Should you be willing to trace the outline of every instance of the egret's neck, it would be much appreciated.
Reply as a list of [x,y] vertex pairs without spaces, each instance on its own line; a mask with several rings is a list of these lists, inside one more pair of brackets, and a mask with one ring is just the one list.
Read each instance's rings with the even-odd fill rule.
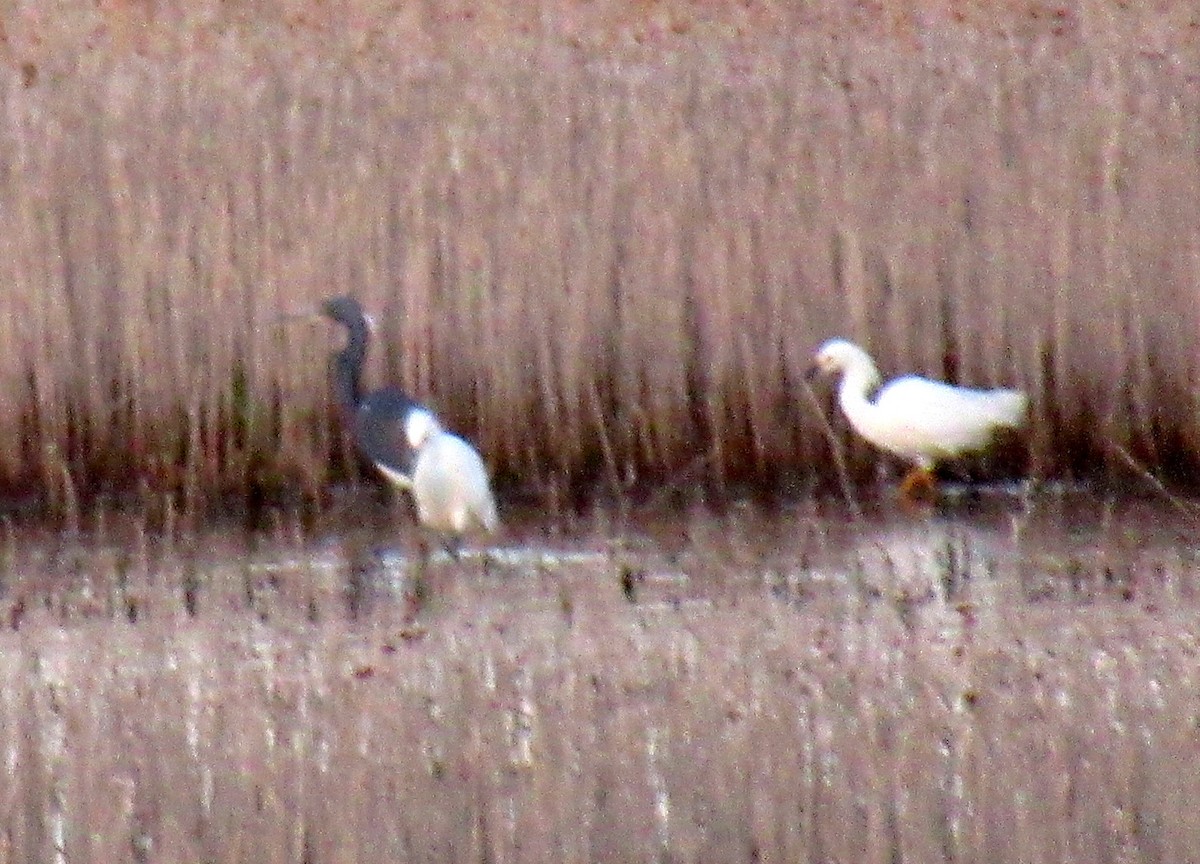
[[871,363],[861,363],[845,369],[839,388],[839,403],[850,423],[862,434],[869,439],[873,437],[871,433],[877,422],[878,407],[872,402],[870,398],[880,383],[880,377],[877,369]]

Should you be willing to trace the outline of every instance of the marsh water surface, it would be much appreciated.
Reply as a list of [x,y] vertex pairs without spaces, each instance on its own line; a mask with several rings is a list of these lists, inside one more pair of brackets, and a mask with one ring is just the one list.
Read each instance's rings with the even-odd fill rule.
[[570,519],[508,512],[504,535],[454,561],[440,552],[421,562],[418,537],[402,508],[359,507],[305,521],[281,516],[260,531],[170,528],[112,512],[74,532],[10,523],[4,530],[0,638],[0,747],[7,779],[0,797],[0,832],[8,860],[550,861],[1184,861],[1199,847],[1200,778],[1177,767],[1200,759],[1200,626],[1196,526],[1186,503],[1104,498],[1079,489],[951,491],[936,511],[906,512],[890,501],[807,501],[768,509],[737,504],[679,512],[599,509]]

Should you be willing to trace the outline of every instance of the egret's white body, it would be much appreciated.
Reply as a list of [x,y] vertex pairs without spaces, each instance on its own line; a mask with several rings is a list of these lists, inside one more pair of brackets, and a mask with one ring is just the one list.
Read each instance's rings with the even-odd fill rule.
[[815,362],[817,369],[841,373],[839,403],[851,426],[864,438],[876,446],[912,462],[919,469],[930,471],[941,460],[984,448],[1001,428],[1017,428],[1023,425],[1029,401],[1024,393],[1009,389],[972,389],[916,376],[899,377],[882,386],[880,373],[871,358],[863,349],[845,340],[835,339],[827,342],[818,350]]
[[432,414],[422,412],[413,415],[406,427],[409,442],[416,452],[411,487],[419,521],[425,527],[448,537],[456,543],[465,535],[478,531],[490,533],[497,529],[499,520],[486,469],[478,452],[465,440],[442,429]]

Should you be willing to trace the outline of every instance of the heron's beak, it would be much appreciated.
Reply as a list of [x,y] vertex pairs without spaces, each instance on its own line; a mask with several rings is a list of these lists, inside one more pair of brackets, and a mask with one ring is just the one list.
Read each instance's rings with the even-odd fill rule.
[[298,322],[312,324],[320,316],[316,312],[284,312],[267,319],[266,325],[267,329],[275,340],[284,341],[290,338],[288,328]]
[[306,311],[304,312],[285,312],[277,315],[270,319],[275,325],[282,325],[296,321],[311,321],[321,317],[321,313],[316,311]]

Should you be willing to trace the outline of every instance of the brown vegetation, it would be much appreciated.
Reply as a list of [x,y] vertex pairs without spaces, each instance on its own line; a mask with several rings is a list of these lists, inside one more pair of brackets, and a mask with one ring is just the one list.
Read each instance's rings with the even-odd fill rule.
[[[193,501],[218,493],[316,496],[343,450],[330,419],[324,362],[332,333],[272,327],[273,316],[336,292],[354,292],[381,314],[385,338],[372,372],[404,383],[477,441],[500,476],[548,494],[595,479],[625,490],[632,479],[697,476],[777,485],[825,479],[829,441],[800,377],[815,344],[837,333],[867,342],[887,371],[920,370],[972,384],[1017,384],[1035,394],[1029,454],[1006,467],[1046,474],[1092,471],[1117,448],[1181,481],[1198,467],[1196,264],[1200,257],[1200,75],[1191,6],[1105,3],[730,4],[143,3],[120,0],[97,5],[6,5],[0,89],[0,208],[5,222],[0,284],[0,479],[43,492],[61,510],[82,494],[108,489],[175,490]],[[876,456],[853,442],[850,463],[860,470]]]

